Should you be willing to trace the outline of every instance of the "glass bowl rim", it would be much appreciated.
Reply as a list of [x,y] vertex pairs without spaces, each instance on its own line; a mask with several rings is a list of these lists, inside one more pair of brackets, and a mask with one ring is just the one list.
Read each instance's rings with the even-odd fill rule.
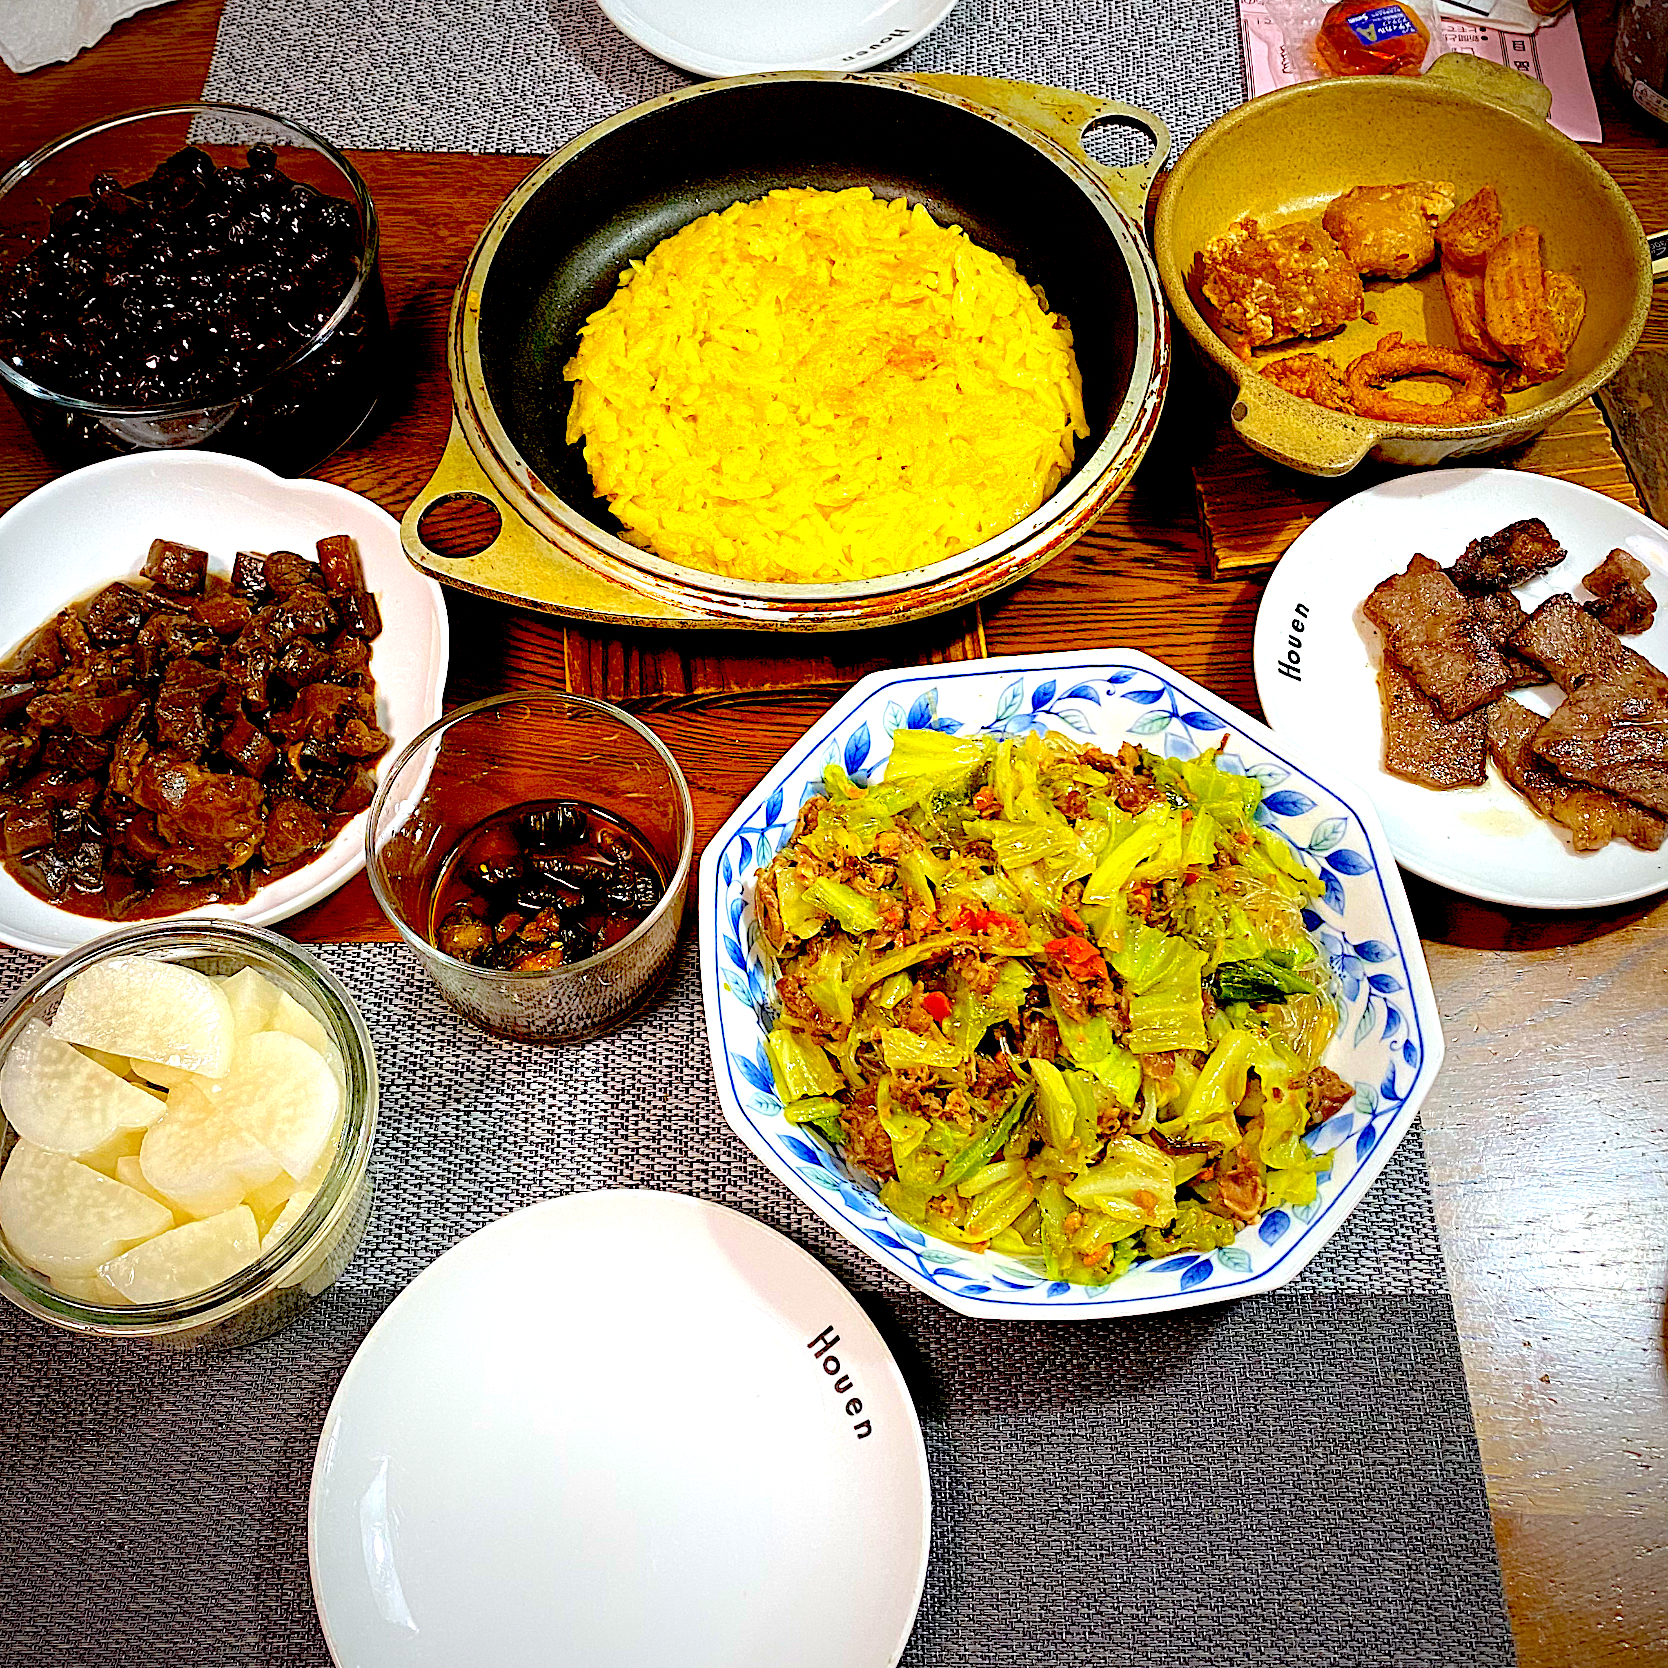
[[300,136],[307,145],[323,154],[343,174],[361,216],[361,239],[353,279],[333,312],[308,338],[256,380],[238,386],[221,399],[197,399],[142,405],[114,404],[56,391],[23,374],[0,356],[0,377],[24,394],[67,409],[124,419],[163,419],[187,417],[241,403],[293,369],[331,337],[357,305],[379,261],[380,225],[368,185],[344,153],[326,138],[300,122],[254,106],[219,101],[186,101],[119,112],[45,143],[0,175],[1,202],[46,162],[85,139],[134,123],[166,116],[230,114],[256,118]]
[[[674,900],[685,895],[694,859],[695,825],[692,799],[686,778],[674,755],[652,730],[623,708],[595,698],[557,689],[529,689],[487,697],[451,711],[426,727],[391,762],[367,813],[365,872],[378,906],[406,943],[422,957],[435,957],[465,973],[510,988],[523,981],[546,980],[597,971],[640,942],[661,922]],[[544,970],[495,969],[479,967],[449,955],[408,927],[382,886],[378,868],[377,831],[381,815],[402,772],[431,738],[458,722],[502,706],[525,703],[565,703],[614,720],[648,742],[670,774],[684,819],[676,867],[655,907],[626,935],[604,949],[580,961]]]
[[[138,953],[137,947],[156,943],[179,952],[177,959],[238,953],[237,941],[254,944],[289,968],[325,1007],[327,1019],[333,1004],[345,1019],[359,1071],[344,1056],[345,1098],[342,1144],[331,1167],[295,1228],[279,1243],[215,1285],[183,1298],[116,1308],[84,1302],[54,1290],[46,1278],[0,1247],[0,1289],[18,1307],[61,1328],[107,1337],[145,1337],[193,1330],[230,1319],[261,1297],[282,1289],[280,1277],[291,1265],[312,1255],[347,1208],[368,1169],[377,1121],[379,1082],[374,1046],[356,1001],[341,980],[300,944],[268,929],[213,917],[183,915],[119,928],[53,959],[0,1004],[0,1036],[10,1029],[20,1012],[51,986],[109,956]],[[235,941],[223,949],[165,941],[216,938]],[[356,1077],[359,1083],[357,1122],[353,1117]],[[29,1285],[20,1287],[14,1273],[21,1270]]]

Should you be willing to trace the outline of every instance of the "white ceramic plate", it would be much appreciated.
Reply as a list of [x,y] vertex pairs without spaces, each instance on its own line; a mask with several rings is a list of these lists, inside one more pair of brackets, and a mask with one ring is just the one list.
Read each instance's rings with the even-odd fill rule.
[[[1415,551],[1450,565],[1470,541],[1522,518],[1539,517],[1571,554],[1557,569],[1517,589],[1526,610],[1561,590],[1586,599],[1580,580],[1614,547],[1624,547],[1649,566],[1660,611],[1650,631],[1625,641],[1659,666],[1668,669],[1668,530],[1606,496],[1561,480],[1518,470],[1442,470],[1421,471],[1367,490],[1327,511],[1295,540],[1272,575],[1258,612],[1253,649],[1257,691],[1272,728],[1314,755],[1329,759],[1371,794],[1399,862],[1430,880],[1485,901],[1542,909],[1591,908],[1641,898],[1668,886],[1668,848],[1649,854],[1617,840],[1596,853],[1576,853],[1562,832],[1534,814],[1493,768],[1484,786],[1438,792],[1405,781],[1383,770],[1381,712],[1377,688],[1378,634],[1359,606],[1378,581],[1404,568]],[[1552,687],[1517,692],[1514,697],[1542,712],[1562,698]]]
[[[213,571],[228,572],[237,550],[287,548],[312,557],[317,538],[345,532],[357,540],[369,587],[378,598],[385,626],[372,648],[379,722],[393,742],[378,771],[439,715],[448,661],[448,626],[441,588],[405,560],[397,521],[368,499],[333,484],[310,479],[286,480],[251,462],[221,454],[189,450],[136,454],[88,466],[41,487],[0,517],[0,659],[53,614],[111,581],[139,574],[152,538],[166,537],[208,550]],[[364,813],[352,820],[314,861],[262,888],[242,906],[217,906],[192,913],[270,925],[314,904],[363,868]],[[110,930],[111,923],[68,913],[40,900],[0,870],[0,940],[42,954],[58,954]]]
[[717,77],[793,69],[855,70],[876,65],[900,54],[934,28],[953,7],[953,0],[806,0],[630,0],[599,0],[602,10],[621,31],[656,56],[694,74]]
[[909,1393],[886,1346],[860,1307],[818,1262],[772,1230],[736,1212],[682,1195],[620,1190],[568,1196],[503,1217],[445,1254],[392,1302],[350,1364],[324,1424],[312,1481],[309,1544],[314,1592],[326,1637],[339,1668],[806,1668],[890,1668],[903,1652],[922,1592],[930,1540],[930,1490],[922,1436]]

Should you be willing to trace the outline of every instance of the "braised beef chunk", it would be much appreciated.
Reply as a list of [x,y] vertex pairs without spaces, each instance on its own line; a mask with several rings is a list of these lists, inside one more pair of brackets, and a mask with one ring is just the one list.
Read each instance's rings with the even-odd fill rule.
[[1533,518],[1515,522],[1495,533],[1472,541],[1449,571],[1455,585],[1466,592],[1479,593],[1516,586],[1560,564],[1567,554],[1543,521]]
[[248,775],[257,778],[263,777],[277,756],[277,748],[270,738],[252,723],[240,709],[232,718],[221,738],[221,751]]
[[288,599],[293,593],[306,587],[317,587],[321,576],[320,571],[315,565],[296,553],[288,551],[274,551],[264,558],[263,571],[266,584],[279,601]]
[[289,864],[323,844],[326,831],[324,820],[313,808],[296,799],[276,799],[270,810],[262,843],[262,850],[269,863],[275,867]]
[[1576,851],[1593,851],[1619,837],[1644,850],[1658,850],[1668,835],[1668,819],[1614,794],[1569,782],[1538,761],[1532,747],[1545,719],[1507,697],[1495,703],[1487,712],[1488,751],[1507,782],[1541,815],[1567,828]]
[[257,605],[269,599],[271,594],[265,578],[264,568],[266,559],[261,553],[240,550],[235,557],[230,580],[231,590],[253,605]]
[[1661,814],[1668,814],[1668,675],[1621,642],[1608,628],[1578,607],[1566,593],[1544,601],[1514,639],[1551,672],[1567,696],[1533,738],[1533,753],[1565,778],[1616,793]]
[[1441,718],[1450,722],[1490,702],[1512,685],[1512,673],[1446,572],[1428,558],[1416,554],[1405,571],[1380,582],[1363,604],[1364,613],[1384,634],[1386,654],[1402,666],[1418,689],[1431,700]]
[[326,585],[331,592],[339,594],[366,592],[365,578],[356,543],[350,535],[335,535],[317,541],[316,547],[319,563]]
[[1593,599],[1583,605],[1585,610],[1617,635],[1634,635],[1649,629],[1654,620],[1657,603],[1646,584],[1651,569],[1624,549],[1612,550],[1598,567],[1584,577],[1582,582],[1593,595]]
[[105,587],[88,603],[83,623],[92,641],[102,647],[132,643],[145,621],[144,594],[126,583],[117,582]]
[[1400,665],[1386,655],[1379,666],[1379,686],[1383,715],[1385,769],[1405,779],[1437,790],[1480,785],[1486,780],[1485,719],[1481,709],[1450,722],[1444,721]]
[[197,600],[192,607],[192,613],[224,641],[236,639],[249,624],[254,614],[249,600],[229,591],[216,591]]
[[383,626],[379,606],[371,593],[361,590],[339,593],[336,603],[337,613],[345,633],[361,639],[370,640],[378,636]]
[[208,552],[160,538],[152,541],[142,575],[160,589],[182,595],[196,595],[202,592],[206,581],[208,561]]
[[116,920],[242,900],[288,866],[307,862],[374,796],[373,764],[390,742],[378,726],[369,637],[379,622],[351,539],[323,541],[331,573],[294,553],[240,553],[232,582],[209,572],[205,553],[162,539],[153,544],[140,580],[107,586],[84,605],[48,620],[0,669],[0,860],[26,888],[78,913]]

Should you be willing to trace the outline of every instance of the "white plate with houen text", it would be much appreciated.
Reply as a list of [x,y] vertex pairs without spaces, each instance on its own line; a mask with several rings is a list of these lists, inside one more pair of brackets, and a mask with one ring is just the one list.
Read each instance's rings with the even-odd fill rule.
[[[1381,712],[1378,690],[1379,634],[1360,609],[1371,589],[1420,552],[1448,567],[1472,540],[1524,518],[1539,517],[1570,554],[1557,568],[1515,589],[1527,612],[1561,590],[1586,601],[1582,579],[1618,546],[1646,563],[1659,612],[1650,629],[1623,642],[1668,671],[1668,530],[1604,495],[1562,480],[1519,470],[1437,468],[1383,483],[1335,505],[1294,540],[1269,581],[1257,617],[1253,650],[1257,691],[1271,727],[1314,755],[1331,759],[1370,793],[1399,863],[1428,879],[1484,901],[1542,909],[1595,908],[1642,898],[1668,887],[1668,847],[1649,853],[1618,840],[1595,852],[1576,853],[1563,830],[1537,816],[1491,766],[1484,786],[1437,791],[1402,780],[1383,769]],[[1546,713],[1563,697],[1551,686],[1512,692],[1526,705]]]
[[448,1251],[392,1302],[350,1363],[324,1424],[313,1475],[308,1550],[322,1628],[338,1668],[784,1668],[893,1668],[906,1645],[923,1589],[930,1541],[930,1488],[921,1431],[909,1392],[886,1345],[859,1305],[815,1259],[773,1230],[732,1210],[678,1194],[615,1189],[543,1202],[496,1221]]

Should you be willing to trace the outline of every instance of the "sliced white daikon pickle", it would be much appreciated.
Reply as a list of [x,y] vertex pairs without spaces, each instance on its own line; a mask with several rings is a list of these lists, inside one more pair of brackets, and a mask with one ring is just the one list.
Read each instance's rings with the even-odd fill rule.
[[19,1136],[45,1148],[75,1156],[97,1150],[124,1130],[144,1128],[161,1116],[162,1106],[142,1090],[52,1034],[45,1025],[31,1019],[19,1035],[0,1066],[0,1106]]
[[220,1085],[213,1101],[277,1158],[291,1177],[306,1177],[324,1149],[342,1100],[338,1079],[325,1057],[294,1034],[269,1030],[249,1037],[238,1051],[233,1069]]
[[113,1054],[99,1049],[82,1046],[80,1051],[100,1065],[122,1077],[127,1077],[130,1072],[130,1060],[124,1055]]
[[140,1153],[141,1170],[152,1187],[195,1217],[216,1215],[241,1202],[249,1192],[274,1180],[283,1168],[279,1160],[234,1118],[188,1083],[172,1091],[164,1115],[146,1133]]
[[148,1061],[136,1058],[132,1062],[132,1069],[135,1076],[143,1082],[168,1092],[184,1083],[190,1083],[208,1092],[212,1085],[221,1081],[187,1069],[162,1062]]
[[178,964],[141,956],[119,956],[95,963],[69,981],[52,1023],[53,1034],[68,1042],[84,1044],[133,1057],[135,1061],[158,1062],[215,1077],[226,1075],[235,1035],[229,1000],[219,982]]
[[130,1303],[167,1302],[201,1292],[232,1275],[259,1256],[260,1239],[253,1213],[241,1204],[222,1212],[170,1230],[105,1263],[101,1272]]
[[24,1263],[52,1277],[87,1277],[97,1272],[103,1263],[172,1226],[172,1215],[154,1200],[70,1158],[21,1140],[14,1145],[0,1173],[0,1227],[16,1256]]
[[253,968],[247,967],[219,981],[229,1001],[237,1034],[240,1039],[270,1026],[282,993],[277,987]]
[[315,1196],[311,1190],[298,1190],[285,1205],[282,1211],[263,1236],[261,1242],[261,1250],[263,1254],[279,1243],[298,1223]]
[[315,1015],[286,992],[280,992],[275,1009],[266,1029],[295,1036],[328,1059],[335,1058],[336,1050],[328,1032]]
[[[79,1161],[105,1175],[120,1180],[116,1170],[123,1157],[138,1156],[145,1130],[130,1130],[121,1132],[99,1148],[77,1156]],[[162,1102],[158,1106],[165,1110]]]
[[155,1199],[177,1217],[184,1217],[190,1214],[176,1209],[175,1202],[156,1191],[145,1177],[139,1157],[135,1154],[119,1157],[115,1164],[115,1178],[123,1184],[131,1187]]
[[298,1189],[314,1192],[322,1185],[333,1164],[340,1146],[345,1117],[345,1107],[337,1113],[324,1146],[310,1171],[298,1183]]
[[245,1200],[260,1221],[269,1222],[284,1206],[297,1188],[297,1181],[286,1173],[281,1173],[275,1180],[246,1194]]
[[79,1302],[106,1307],[128,1307],[128,1301],[100,1273],[89,1276],[78,1277],[59,1275],[50,1278],[53,1288],[63,1295]]

